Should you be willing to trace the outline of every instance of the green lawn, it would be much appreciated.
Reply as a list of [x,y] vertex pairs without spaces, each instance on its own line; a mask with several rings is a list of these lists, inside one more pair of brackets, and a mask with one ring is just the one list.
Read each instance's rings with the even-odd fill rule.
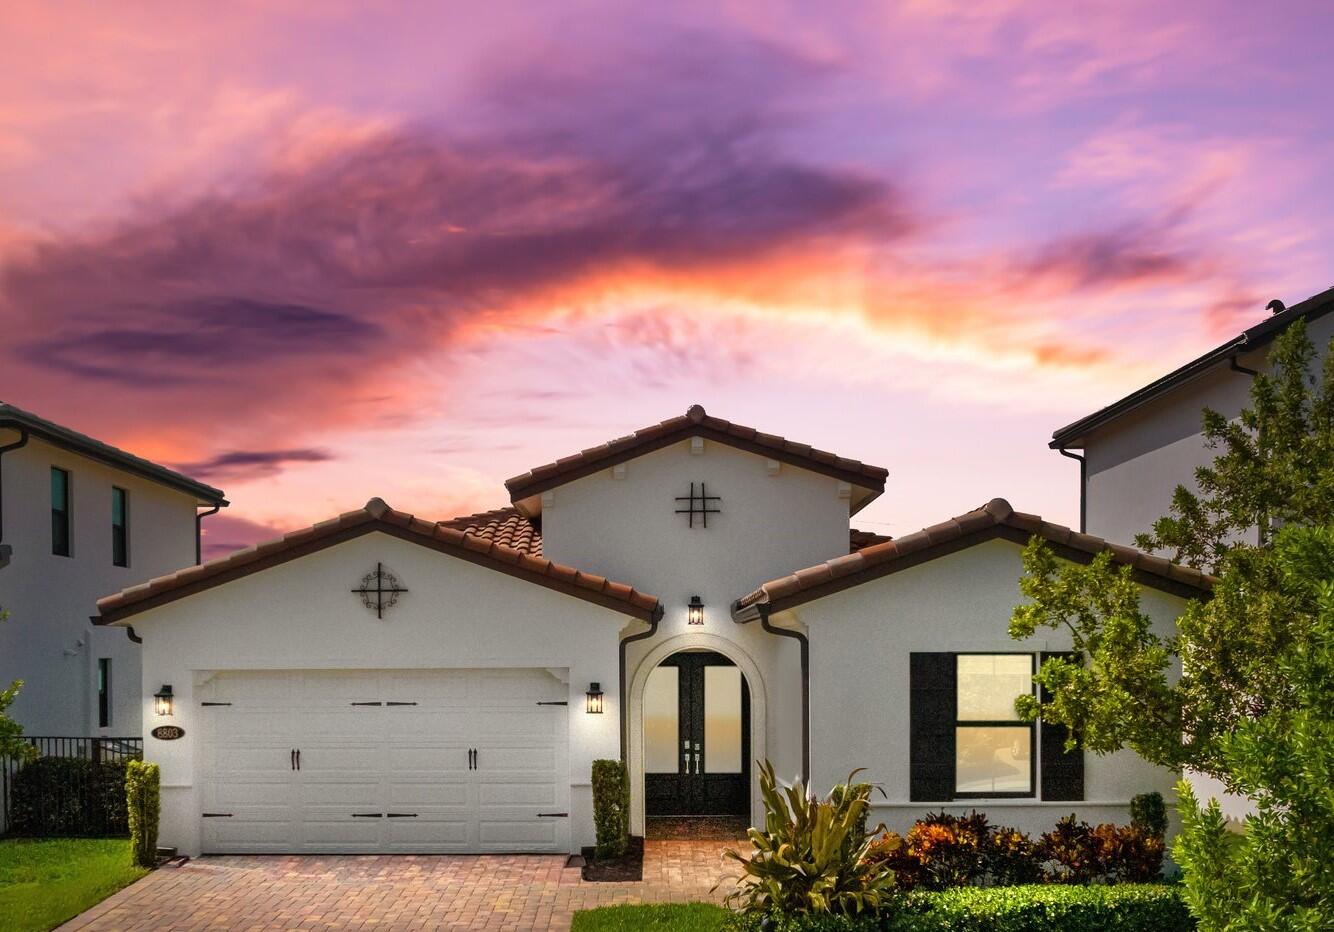
[[144,875],[147,871],[132,864],[129,841],[124,839],[64,839],[42,840],[0,840],[0,932],[28,932],[51,929]]
[[635,932],[639,930],[656,930],[660,932],[718,932],[727,913],[719,906],[703,903],[681,904],[622,905],[577,912],[573,919],[571,932]]

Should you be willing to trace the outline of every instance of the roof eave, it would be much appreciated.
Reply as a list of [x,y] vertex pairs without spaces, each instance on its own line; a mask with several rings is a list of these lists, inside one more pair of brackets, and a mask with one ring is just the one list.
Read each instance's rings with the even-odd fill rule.
[[1334,287],[1306,299],[1252,326],[1234,338],[1112,404],[1054,431],[1048,446],[1052,449],[1081,448],[1087,435],[1124,415],[1209,372],[1213,367],[1241,353],[1256,351],[1271,342],[1292,323],[1299,319],[1315,320],[1334,310]]
[[192,496],[201,504],[227,507],[229,503],[223,491],[126,452],[117,450],[92,438],[85,441],[78,438],[75,433],[36,416],[18,412],[10,405],[8,411],[0,411],[0,428],[26,431],[31,436],[50,444]]

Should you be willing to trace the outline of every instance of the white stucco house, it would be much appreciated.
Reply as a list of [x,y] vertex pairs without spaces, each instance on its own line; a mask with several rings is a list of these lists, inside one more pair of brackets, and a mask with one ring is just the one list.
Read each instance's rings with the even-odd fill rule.
[[[1054,432],[1050,447],[1079,461],[1082,515],[1086,531],[1112,540],[1131,541],[1169,511],[1172,494],[1178,485],[1196,488],[1195,470],[1212,462],[1218,451],[1208,449],[1201,432],[1201,412],[1206,406],[1234,419],[1250,402],[1251,381],[1257,373],[1271,371],[1269,352],[1275,338],[1297,320],[1303,320],[1316,350],[1312,376],[1316,378],[1334,331],[1334,292],[1334,287],[1286,308],[1279,300],[1270,303],[1270,317],[1135,392]],[[1219,781],[1197,775],[1190,776],[1201,798],[1218,798],[1228,817],[1239,820],[1254,811],[1247,800],[1226,793]]]
[[121,633],[90,624],[97,598],[197,562],[200,508],[210,513],[227,504],[222,491],[0,401],[0,605],[10,616],[0,627],[0,685],[22,678],[25,684],[10,712],[30,736],[137,736],[141,729],[141,678],[138,647]]
[[128,589],[99,601],[97,623],[142,641],[145,754],[162,766],[162,842],[185,853],[575,851],[593,841],[590,769],[593,759],[625,757],[631,776],[634,832],[656,817],[702,815],[760,819],[755,760],[826,787],[860,766],[886,791],[874,816],[901,830],[930,808],[987,808],[1000,821],[1038,832],[1073,810],[1086,818],[1126,820],[1129,798],[1147,790],[1169,791],[1175,777],[1126,753],[1105,758],[1065,753],[1061,729],[1015,721],[1012,699],[1028,690],[1041,655],[1070,647],[1058,635],[1017,644],[1006,635],[1026,542],[1036,533],[1074,562],[1104,550],[1133,567],[1150,611],[1166,632],[1184,603],[1210,585],[1201,573],[1015,511],[1000,498],[897,541],[853,530],[849,519],[883,491],[887,471],[722,420],[695,406],[685,414],[508,480],[509,508],[441,522],[394,510],[380,500],[283,538]]

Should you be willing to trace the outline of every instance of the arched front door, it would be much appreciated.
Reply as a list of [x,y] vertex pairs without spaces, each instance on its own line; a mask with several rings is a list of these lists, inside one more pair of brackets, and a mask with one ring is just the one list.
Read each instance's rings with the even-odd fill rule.
[[750,696],[745,677],[731,660],[719,653],[701,650],[676,653],[650,672],[643,698],[646,815],[651,816],[747,816],[749,807],[750,759]]

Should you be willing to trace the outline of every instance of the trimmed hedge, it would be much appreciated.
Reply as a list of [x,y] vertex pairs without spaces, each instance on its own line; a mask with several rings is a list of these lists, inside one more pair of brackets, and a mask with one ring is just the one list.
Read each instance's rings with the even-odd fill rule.
[[625,855],[628,846],[630,797],[628,772],[624,763],[617,760],[593,760],[591,777],[596,838],[596,857],[603,859],[614,859]]
[[127,763],[126,780],[127,813],[131,840],[132,856],[136,864],[150,869],[156,865],[156,859],[160,812],[160,772],[158,764],[132,760]]
[[124,761],[95,763],[85,758],[39,757],[21,766],[11,778],[8,833],[18,836],[125,836],[128,832],[125,789],[126,765]]
[[841,916],[812,914],[780,918],[748,919],[734,915],[725,927],[738,932],[940,932],[1148,932],[1193,932],[1196,927],[1176,887],[1159,884],[1125,884],[1093,886],[1034,885],[986,888],[959,888],[935,892],[914,892],[899,898],[877,915]]

